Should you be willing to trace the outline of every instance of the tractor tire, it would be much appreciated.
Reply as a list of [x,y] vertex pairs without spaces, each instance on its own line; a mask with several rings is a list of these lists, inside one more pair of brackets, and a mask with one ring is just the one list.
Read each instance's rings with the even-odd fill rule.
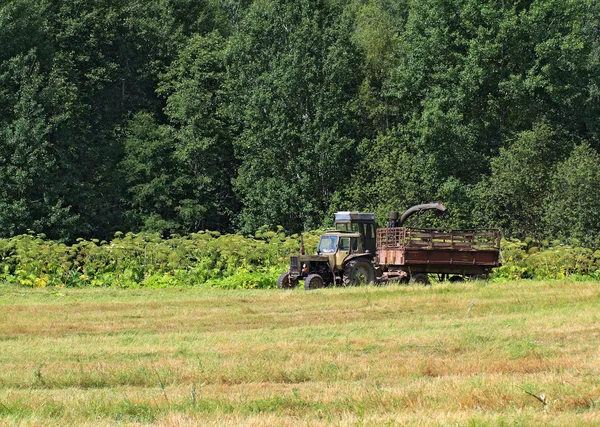
[[375,279],[375,269],[370,261],[363,259],[350,260],[344,267],[343,276],[343,286],[357,286],[363,284],[373,283]]
[[418,284],[426,286],[430,286],[430,281],[428,275],[424,273],[418,273],[414,275],[411,278],[410,282],[413,284]]
[[305,290],[311,290],[321,288],[325,287],[324,286],[324,281],[322,277],[320,275],[316,274],[311,274],[306,277],[306,278],[304,282],[304,286]]
[[277,285],[278,289],[292,289],[297,285],[297,281],[293,281],[290,277],[288,272],[286,272],[281,274],[277,280]]
[[449,282],[452,283],[464,282],[465,281],[464,277],[456,275],[449,277]]

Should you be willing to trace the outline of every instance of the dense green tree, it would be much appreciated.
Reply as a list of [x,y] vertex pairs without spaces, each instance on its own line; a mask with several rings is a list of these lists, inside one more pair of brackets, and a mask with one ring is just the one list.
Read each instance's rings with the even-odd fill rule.
[[[365,153],[351,197],[355,204],[383,210],[431,200],[445,201],[453,209],[448,223],[465,225],[476,223],[503,226],[508,233],[517,235],[542,233],[541,218],[547,185],[535,181],[550,178],[552,164],[569,153],[571,140],[593,135],[598,116],[591,113],[597,106],[590,97],[599,75],[594,50],[598,38],[592,30],[592,11],[597,7],[589,2],[478,2],[467,0],[410,1],[405,24],[398,32],[393,69],[383,86],[388,88],[387,104],[396,104],[395,130],[362,145]],[[370,197],[355,197],[369,188]],[[561,129],[560,134],[548,134],[551,128]],[[471,215],[476,204],[478,215]],[[491,171],[492,176],[480,182]],[[547,148],[542,141],[552,142]],[[549,123],[545,127],[535,123]]]
[[367,210],[375,212],[380,225],[384,225],[391,211],[402,211],[413,205],[434,201],[437,184],[440,178],[435,166],[433,156],[422,151],[411,135],[397,131],[388,134],[379,136],[375,141],[363,140],[359,148],[361,163],[355,171],[351,181],[352,185],[344,193],[349,202],[341,207],[352,211],[357,206]]
[[[165,101],[155,93],[159,80],[190,36],[197,31],[212,31],[219,22],[227,23],[225,15],[219,16],[217,3],[174,0],[163,2],[132,2],[121,0],[50,2],[42,0],[16,0],[2,6],[0,17],[2,45],[0,71],[0,107],[2,111],[2,151],[6,153],[3,164],[7,179],[2,204],[16,208],[4,212],[5,231],[10,234],[30,228],[47,233],[51,236],[69,239],[81,236],[104,236],[121,227],[127,192],[118,167],[123,155],[122,138],[128,134],[124,129],[125,123],[139,111],[151,111],[159,124],[164,115]],[[28,159],[18,154],[34,152],[25,146],[36,147],[36,153],[43,153],[46,165],[34,165],[35,156]],[[11,174],[14,169],[27,172],[28,179],[13,182]]]
[[297,0],[289,2],[265,0],[253,3],[231,44],[229,82],[233,96],[230,114],[241,131],[235,142],[236,156],[241,160],[234,186],[244,206],[238,223],[243,230],[250,231],[264,224],[280,224],[293,231],[318,225],[328,209],[332,195],[345,184],[356,163],[355,149],[362,132],[355,102],[361,81],[358,53],[350,40],[352,17],[346,15],[339,4],[317,0]]
[[600,156],[588,143],[583,143],[575,148],[567,160],[559,164],[552,178],[548,196],[545,200],[544,223],[547,237],[551,239],[558,238],[574,243],[582,244],[596,248],[600,248],[600,221],[598,215],[600,211],[600,161]]
[[190,38],[177,60],[173,63],[159,88],[160,93],[168,96],[165,112],[176,131],[176,145],[174,155],[179,167],[180,175],[174,184],[181,188],[181,193],[186,196],[181,200],[179,216],[189,225],[188,229],[211,229],[226,230],[230,228],[238,204],[232,189],[232,182],[237,166],[233,150],[231,129],[226,112],[228,98],[225,88],[226,71],[225,67],[226,49],[226,41],[217,31],[204,36],[196,35]]
[[173,158],[175,143],[169,127],[158,125],[154,116],[146,112],[138,112],[127,124],[127,135],[124,141],[124,149],[125,155],[120,167],[127,185],[129,200],[125,213],[128,224],[126,228],[159,231],[175,230],[179,228],[175,219],[179,202],[173,196],[173,183],[177,175],[177,165]]
[[10,235],[20,233],[30,229],[47,232],[51,237],[62,238],[68,236],[68,230],[78,222],[78,214],[72,211],[63,179],[64,158],[67,154],[57,142],[59,131],[69,119],[71,105],[74,101],[74,87],[66,78],[60,66],[53,61],[55,51],[52,41],[51,23],[47,15],[49,5],[46,1],[18,0],[3,5],[0,9],[0,45],[4,47],[0,52],[0,183],[0,235]]
[[507,235],[578,239],[591,246],[600,244],[590,237],[598,228],[593,215],[600,127],[600,6],[593,0],[404,0],[159,0],[10,0],[0,6],[0,235],[11,235],[31,229],[61,240],[109,236],[115,231],[145,229],[184,232],[206,228],[252,232],[264,225],[282,224],[289,232],[320,226],[338,209],[373,209],[383,225],[390,210],[401,210],[419,202],[443,201],[451,211],[443,218],[428,216],[410,219],[414,225],[501,226]]
[[181,37],[177,31],[171,32],[176,26],[173,17],[157,2],[144,3],[119,0],[92,1],[88,0],[76,0],[69,2],[55,2],[52,7],[53,34],[57,51],[55,61],[64,71],[64,76],[76,89],[71,116],[59,130],[56,140],[68,154],[63,168],[65,184],[68,188],[68,203],[81,219],[78,227],[73,230],[74,236],[106,235],[122,226],[123,198],[126,193],[118,166],[123,154],[122,140],[124,124],[135,112],[143,109],[161,113],[162,103],[155,94],[155,88],[160,74],[176,53]]
[[528,108],[539,118],[543,118],[573,134],[586,139],[592,138],[597,145],[600,126],[600,106],[597,89],[600,84],[600,72],[598,52],[600,18],[600,7],[595,1],[581,0],[574,1],[550,0],[534,2],[523,20],[524,25],[529,29],[529,37],[531,41],[532,60],[526,75],[522,77],[522,84],[530,94],[529,99],[517,99],[516,103],[523,112]]
[[164,111],[169,124],[157,125],[155,117],[147,113],[138,113],[128,125],[128,136],[125,141],[125,158],[121,166],[128,183],[131,205],[127,215],[134,226],[152,230],[187,232],[206,228],[224,230],[229,228],[237,205],[231,187],[231,178],[235,170],[235,162],[228,123],[224,113],[226,95],[223,88],[225,80],[225,40],[217,33],[211,33],[205,36],[197,35],[190,38],[178,57],[163,76],[157,90],[167,99]]
[[[356,1],[352,6],[356,9],[354,29],[352,36],[352,40],[363,56],[361,62],[364,79],[360,85],[359,100],[362,116],[368,118],[373,124],[373,132],[383,132],[390,127],[398,114],[396,105],[391,103],[388,94],[390,81],[389,74],[393,68],[397,59],[394,53],[398,44],[398,33],[396,29],[399,23],[395,21],[395,16],[381,0]],[[366,135],[372,138],[377,135]]]
[[5,110],[4,120],[0,121],[0,199],[0,228],[5,234],[12,235],[24,232],[28,229],[43,231],[56,238],[67,237],[69,228],[77,222],[77,214],[72,212],[66,200],[65,188],[61,179],[63,162],[61,158],[62,152],[54,144],[56,131],[66,119],[62,106],[70,101],[70,89],[53,70],[48,76],[40,70],[41,66],[37,59],[36,50],[32,49],[27,55],[18,55],[2,63],[2,74],[0,84],[14,84],[20,88],[13,99],[13,108]]
[[[595,103],[589,101],[590,88],[596,87],[597,71],[592,49],[594,36],[585,17],[590,16],[591,4],[585,1],[569,2],[482,2],[471,0],[427,0],[411,2],[405,26],[399,35],[396,66],[390,78],[389,93],[395,99],[400,112],[399,121],[414,137],[423,151],[435,156],[435,168],[444,176],[453,176],[467,183],[476,183],[490,168],[489,160],[518,133],[532,128],[535,123],[546,120],[581,135],[595,126]],[[575,72],[574,63],[581,65]]]
[[572,148],[572,144],[566,141],[546,124],[539,124],[531,130],[520,133],[507,149],[503,149],[491,162],[492,174],[477,185],[478,210],[476,215],[482,223],[501,227],[506,233],[515,237],[542,237],[544,230],[542,222],[545,201],[550,187],[550,181],[557,162],[567,157]]

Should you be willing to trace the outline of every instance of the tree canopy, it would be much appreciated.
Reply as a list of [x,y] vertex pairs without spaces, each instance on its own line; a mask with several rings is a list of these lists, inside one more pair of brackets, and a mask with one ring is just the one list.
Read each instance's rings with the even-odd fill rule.
[[282,226],[290,233],[326,225],[335,210],[371,210],[383,225],[389,211],[438,200],[447,204],[451,213],[444,219],[426,218],[428,225],[499,226],[507,236],[573,240],[598,248],[597,196],[600,142],[600,5],[592,0],[477,1],[473,0],[224,0],[134,0],[11,0],[0,5],[0,237],[32,230],[66,242],[81,237],[105,238],[117,231],[151,230],[167,234],[202,230],[253,232],[264,226]]

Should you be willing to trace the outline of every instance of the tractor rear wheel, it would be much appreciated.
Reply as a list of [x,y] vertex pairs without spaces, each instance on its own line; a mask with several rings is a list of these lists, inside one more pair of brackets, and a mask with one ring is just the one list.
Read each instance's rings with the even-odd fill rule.
[[375,278],[375,269],[370,261],[363,259],[350,260],[344,267],[343,276],[343,282],[344,286],[356,286],[362,284],[368,284],[374,282]]
[[304,285],[305,290],[310,290],[314,289],[323,288],[324,286],[324,281],[322,277],[320,275],[316,274],[311,274],[307,276],[305,280]]

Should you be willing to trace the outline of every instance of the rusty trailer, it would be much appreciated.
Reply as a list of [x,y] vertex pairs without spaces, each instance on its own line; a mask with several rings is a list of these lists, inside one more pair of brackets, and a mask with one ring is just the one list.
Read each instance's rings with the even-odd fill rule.
[[377,229],[377,242],[376,261],[388,279],[424,279],[427,274],[438,274],[441,280],[448,278],[457,281],[466,278],[487,278],[492,268],[500,266],[500,246],[501,234],[498,229],[443,229],[399,227]]

